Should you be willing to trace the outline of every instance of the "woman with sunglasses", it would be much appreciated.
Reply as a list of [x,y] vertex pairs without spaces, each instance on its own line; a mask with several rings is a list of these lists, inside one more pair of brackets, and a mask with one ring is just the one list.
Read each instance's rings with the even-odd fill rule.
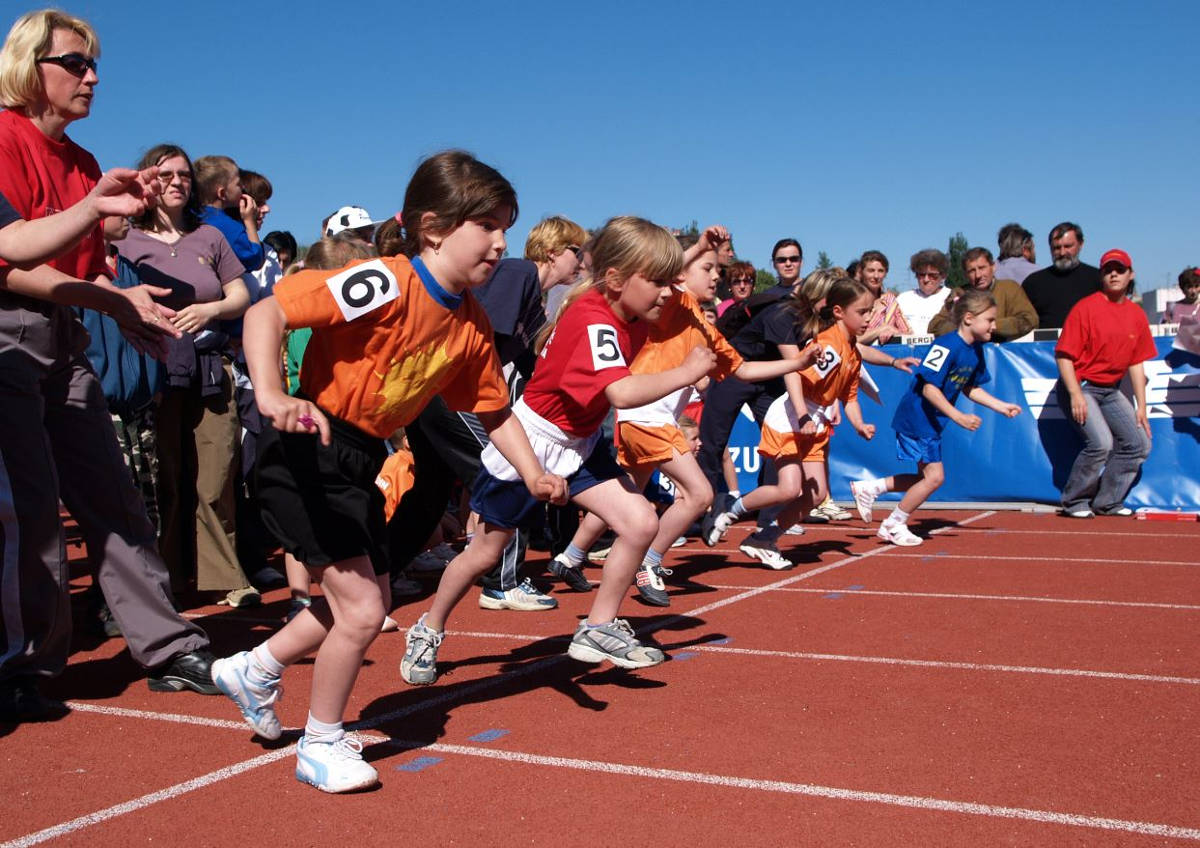
[[717,310],[718,317],[722,315],[730,306],[748,299],[753,292],[755,281],[755,269],[751,263],[744,261],[735,261],[727,268],[727,292],[729,296],[718,305]]
[[[163,691],[193,690],[215,695],[205,634],[172,609],[166,570],[156,551],[154,530],[118,446],[99,382],[86,357],[87,334],[67,303],[103,308],[105,302],[122,298],[142,316],[140,326],[146,333],[179,334],[170,326],[171,310],[155,306],[145,286],[118,292],[109,279],[99,220],[70,240],[72,246],[47,264],[24,270],[0,264],[0,493],[0,500],[9,504],[8,518],[0,517],[0,578],[5,626],[0,642],[0,720],[47,718],[66,710],[38,694],[38,681],[60,673],[67,662],[71,622],[63,531],[59,517],[59,497],[80,525],[101,586],[135,660],[150,671],[150,688]],[[23,220],[34,221],[74,207],[104,183],[96,160],[65,134],[70,124],[89,115],[96,83],[97,38],[88,23],[52,9],[25,14],[13,25],[0,53],[0,190]],[[146,206],[145,199],[123,210],[108,205],[107,214],[133,214]],[[122,326],[137,335],[138,322],[125,319]]]

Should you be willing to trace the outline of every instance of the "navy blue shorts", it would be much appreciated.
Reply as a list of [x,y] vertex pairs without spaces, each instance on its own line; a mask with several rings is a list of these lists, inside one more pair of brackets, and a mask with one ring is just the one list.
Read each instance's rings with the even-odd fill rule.
[[[483,467],[473,484],[470,507],[485,522],[504,529],[513,529],[523,525],[542,503],[531,495],[523,481],[508,482],[497,479]],[[627,473],[616,463],[611,442],[601,439],[579,469],[567,478],[569,493],[572,498],[592,487],[608,480],[624,477]]]
[[920,464],[938,463],[942,462],[942,445],[940,436],[928,437],[913,437],[897,432],[896,436],[897,444],[897,455],[900,460],[914,461]]

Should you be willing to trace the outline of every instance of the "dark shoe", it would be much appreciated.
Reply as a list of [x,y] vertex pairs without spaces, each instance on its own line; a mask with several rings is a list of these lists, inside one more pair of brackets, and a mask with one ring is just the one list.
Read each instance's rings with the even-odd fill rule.
[[1121,505],[1110,508],[1096,510],[1096,515],[1105,516],[1109,516],[1128,517],[1134,515],[1134,511],[1130,508]]
[[207,649],[199,649],[194,651],[177,655],[168,663],[150,671],[148,675],[148,686],[152,691],[177,692],[187,688],[204,695],[215,695],[220,693],[212,678],[211,667],[214,657]]
[[0,682],[0,722],[17,723],[57,720],[69,713],[70,709],[63,703],[46,698],[39,692],[35,681],[27,677]]
[[582,567],[571,565],[563,553],[549,561],[547,568],[551,574],[565,581],[572,590],[578,592],[588,592],[592,591],[592,585],[584,573]]
[[96,614],[101,632],[108,638],[114,638],[122,636],[122,632],[120,626],[114,617],[109,607],[106,603],[102,603],[99,607]]
[[249,577],[251,584],[260,589],[268,590],[282,587],[287,585],[287,580],[286,576],[276,569],[269,566],[264,566]]

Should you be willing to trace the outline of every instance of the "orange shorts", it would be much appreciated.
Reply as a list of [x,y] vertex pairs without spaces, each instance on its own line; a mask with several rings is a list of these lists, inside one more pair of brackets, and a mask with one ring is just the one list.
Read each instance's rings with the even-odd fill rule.
[[629,422],[618,422],[617,438],[617,461],[623,468],[630,470],[659,465],[672,459],[675,454],[684,455],[692,452],[685,436],[677,426],[671,425],[650,426]]
[[827,428],[819,434],[807,435],[794,432],[782,433],[769,427],[763,427],[758,451],[761,455],[775,460],[800,458],[802,462],[825,462],[828,457],[831,430]]
[[414,483],[414,459],[410,450],[398,450],[386,459],[375,481],[385,498],[385,518],[390,520],[404,493],[411,489]]

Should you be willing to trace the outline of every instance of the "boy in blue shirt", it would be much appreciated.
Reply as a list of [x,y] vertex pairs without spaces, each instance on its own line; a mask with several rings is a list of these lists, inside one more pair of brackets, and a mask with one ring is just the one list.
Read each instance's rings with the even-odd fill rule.
[[[247,271],[256,272],[264,263],[265,251],[258,233],[258,210],[256,200],[243,188],[239,167],[231,158],[224,156],[204,156],[193,163],[195,189],[201,204],[201,220],[222,232]],[[225,213],[226,208],[237,211],[240,221]]]

